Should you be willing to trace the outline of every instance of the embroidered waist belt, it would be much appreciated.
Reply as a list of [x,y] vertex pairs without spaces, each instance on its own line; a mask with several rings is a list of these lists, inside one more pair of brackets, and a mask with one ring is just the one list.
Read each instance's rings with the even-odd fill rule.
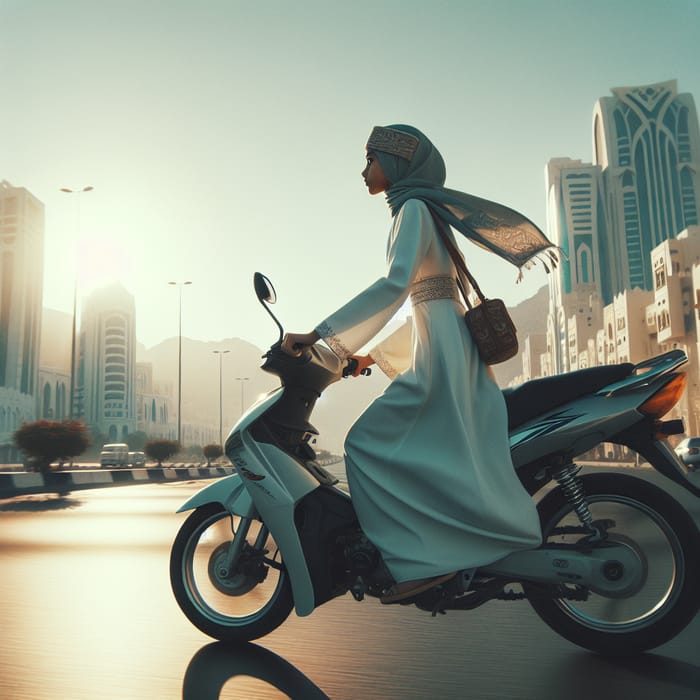
[[412,285],[410,295],[413,306],[426,301],[441,299],[458,299],[458,287],[455,279],[448,276],[436,276],[422,279]]

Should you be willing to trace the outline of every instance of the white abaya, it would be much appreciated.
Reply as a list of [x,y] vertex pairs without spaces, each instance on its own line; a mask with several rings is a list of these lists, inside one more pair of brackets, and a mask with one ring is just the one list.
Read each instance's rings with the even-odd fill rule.
[[[348,484],[362,529],[379,550],[397,583],[491,563],[515,550],[537,546],[541,540],[537,509],[517,478],[509,452],[505,401],[481,359],[463,320],[464,309],[456,297],[432,299],[415,303],[411,320],[370,352],[379,367],[393,379],[383,394],[374,401],[351,428],[345,443]],[[318,333],[342,359],[358,351],[385,326],[420,281],[432,277],[454,278],[457,273],[426,205],[421,200],[408,200],[394,219],[388,242],[388,273],[317,326]]]

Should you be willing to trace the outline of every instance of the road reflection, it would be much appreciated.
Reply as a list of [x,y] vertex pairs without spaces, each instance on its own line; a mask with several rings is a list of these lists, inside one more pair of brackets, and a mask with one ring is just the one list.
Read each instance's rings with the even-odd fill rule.
[[304,674],[300,670],[278,655],[260,646],[248,643],[239,645],[216,642],[204,646],[193,656],[186,670],[183,682],[183,700],[218,700],[225,684],[233,678],[245,676],[257,679],[267,685],[272,690],[279,690],[293,700],[331,700],[328,696]]

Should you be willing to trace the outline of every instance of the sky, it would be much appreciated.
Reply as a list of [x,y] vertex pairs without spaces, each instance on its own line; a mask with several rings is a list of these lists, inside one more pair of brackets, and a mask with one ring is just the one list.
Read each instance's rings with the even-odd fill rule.
[[[407,122],[423,130],[440,150],[447,164],[447,186],[508,204],[545,228],[545,166],[552,157],[592,160],[592,114],[596,101],[615,88],[678,80],[678,90],[700,99],[700,0],[429,0],[260,0],[252,3],[233,0],[0,0],[0,58],[3,102],[0,112],[0,179],[28,190],[45,205],[44,306],[71,312],[76,271],[80,298],[102,284],[118,279],[135,297],[137,338],[148,347],[177,334],[182,294],[182,334],[210,342],[238,336],[262,348],[275,341],[278,332],[253,295],[252,274],[260,270],[274,282],[279,299],[275,310],[287,331],[306,332],[384,273],[390,217],[383,195],[369,196],[361,179],[366,139],[373,126]],[[515,268],[466,241],[461,246],[484,292],[514,304],[534,294],[548,279],[542,267],[528,271],[519,285]],[[94,188],[79,194],[59,190]],[[171,281],[193,283],[179,289]]]

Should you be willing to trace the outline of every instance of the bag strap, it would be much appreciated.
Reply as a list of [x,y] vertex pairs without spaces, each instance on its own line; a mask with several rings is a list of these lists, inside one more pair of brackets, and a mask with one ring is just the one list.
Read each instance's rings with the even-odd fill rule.
[[[463,274],[468,280],[470,285],[476,292],[479,298],[482,302],[487,301],[475,279],[469,271],[461,254],[443,228],[442,223],[436,216],[433,216],[436,228],[457,270]],[[462,280],[458,274],[458,285],[470,310],[472,306]]]

